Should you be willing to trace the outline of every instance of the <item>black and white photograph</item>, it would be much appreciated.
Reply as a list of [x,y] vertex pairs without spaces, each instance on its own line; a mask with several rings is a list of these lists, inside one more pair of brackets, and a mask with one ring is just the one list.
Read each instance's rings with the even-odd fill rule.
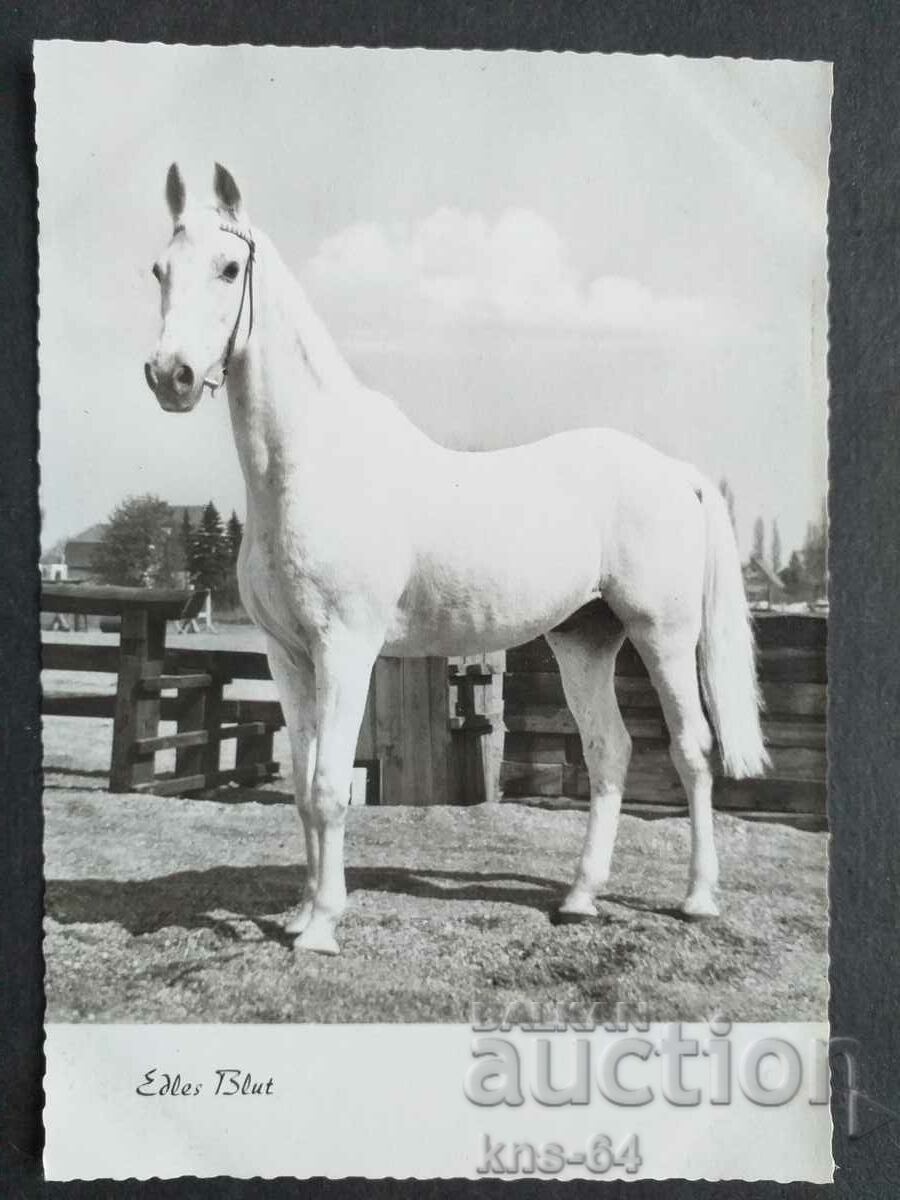
[[[828,1033],[826,738],[828,591],[826,220],[832,79],[829,63],[595,54],[44,42],[35,45],[39,245],[42,715],[48,1095],[48,1162],[76,1162],[79,1150],[60,1130],[67,1104],[65,1036],[103,1056],[103,1030],[126,1026],[155,1038],[202,1026],[285,1046],[298,1029],[361,1046],[460,1029],[471,1104],[516,1106],[516,1081],[487,1088],[479,1029],[695,1030],[722,1047],[734,1028],[734,1091],[780,1134],[767,1146],[704,1145],[692,1177],[832,1178],[825,1069],[811,1041]],[[677,1097],[694,1086],[710,1129],[727,1118],[709,1045],[668,1035],[637,1058],[688,1045]],[[612,1100],[626,1106],[608,1157],[612,1178],[680,1173],[631,1142],[635,1099]],[[223,1053],[205,1091],[261,1107],[278,1084]],[[131,1094],[200,1086],[179,1069],[135,1055]],[[557,1087],[581,1088],[581,1049],[569,1046],[549,1070]],[[633,1059],[609,1077],[633,1097],[652,1071]],[[557,1178],[596,1177],[599,1157],[561,1159]],[[516,1173],[498,1151],[471,1171]],[[547,1107],[548,1135],[565,1139],[560,1108]],[[325,1150],[307,1173],[334,1174]]]

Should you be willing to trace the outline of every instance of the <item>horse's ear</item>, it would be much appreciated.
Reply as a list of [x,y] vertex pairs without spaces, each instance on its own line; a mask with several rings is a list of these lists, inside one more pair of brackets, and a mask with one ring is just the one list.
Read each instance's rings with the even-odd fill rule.
[[177,223],[185,208],[186,195],[184,183],[178,167],[176,163],[172,163],[167,173],[166,186],[166,197],[173,221]]
[[214,173],[214,186],[215,194],[220,206],[230,214],[232,218],[237,219],[241,208],[241,194],[230,172],[220,164],[216,162]]

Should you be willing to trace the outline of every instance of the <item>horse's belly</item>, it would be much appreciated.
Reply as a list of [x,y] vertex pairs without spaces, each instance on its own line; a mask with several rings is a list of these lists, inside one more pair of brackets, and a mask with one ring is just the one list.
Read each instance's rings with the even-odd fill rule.
[[391,631],[381,653],[389,657],[421,657],[430,656],[453,657],[502,650],[527,642],[547,632],[591,599],[591,593],[585,592],[550,611],[525,621],[493,622],[459,619],[457,613],[442,622],[415,622],[405,626],[403,634]]
[[596,591],[596,570],[584,561],[562,572],[549,566],[544,570],[538,561],[526,561],[516,570],[502,570],[503,563],[494,563],[492,569],[471,573],[449,570],[446,564],[425,563],[414,576],[399,603],[395,618],[387,632],[385,653],[393,655],[457,655],[504,648],[530,640],[553,627],[587,601]]

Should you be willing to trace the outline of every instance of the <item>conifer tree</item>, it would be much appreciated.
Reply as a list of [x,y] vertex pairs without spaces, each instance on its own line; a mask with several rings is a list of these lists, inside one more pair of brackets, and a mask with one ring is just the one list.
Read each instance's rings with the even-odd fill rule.
[[778,575],[782,568],[782,546],[780,533],[777,520],[776,518],[772,523],[771,546],[771,564],[773,572]]
[[229,557],[232,566],[236,564],[243,536],[243,526],[234,509],[227,524],[226,535]]
[[214,596],[221,591],[227,580],[230,557],[228,545],[220,514],[211,500],[204,509],[199,526],[191,532],[188,559],[188,570],[194,587],[210,590]]
[[761,563],[765,563],[765,526],[763,518],[759,515],[754,524],[752,558]]
[[186,507],[183,512],[180,536],[181,541],[182,563],[182,570],[190,577],[190,567],[192,548],[193,528],[191,522],[189,513]]

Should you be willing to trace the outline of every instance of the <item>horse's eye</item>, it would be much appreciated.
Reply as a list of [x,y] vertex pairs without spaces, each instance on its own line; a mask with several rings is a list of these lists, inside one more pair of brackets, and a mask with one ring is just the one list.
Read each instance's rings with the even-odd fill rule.
[[152,272],[153,276],[158,280],[156,281],[161,281],[161,271],[159,263],[154,263],[152,267]]
[[239,264],[235,261],[230,261],[224,268],[221,276],[230,282],[237,278],[239,271]]

